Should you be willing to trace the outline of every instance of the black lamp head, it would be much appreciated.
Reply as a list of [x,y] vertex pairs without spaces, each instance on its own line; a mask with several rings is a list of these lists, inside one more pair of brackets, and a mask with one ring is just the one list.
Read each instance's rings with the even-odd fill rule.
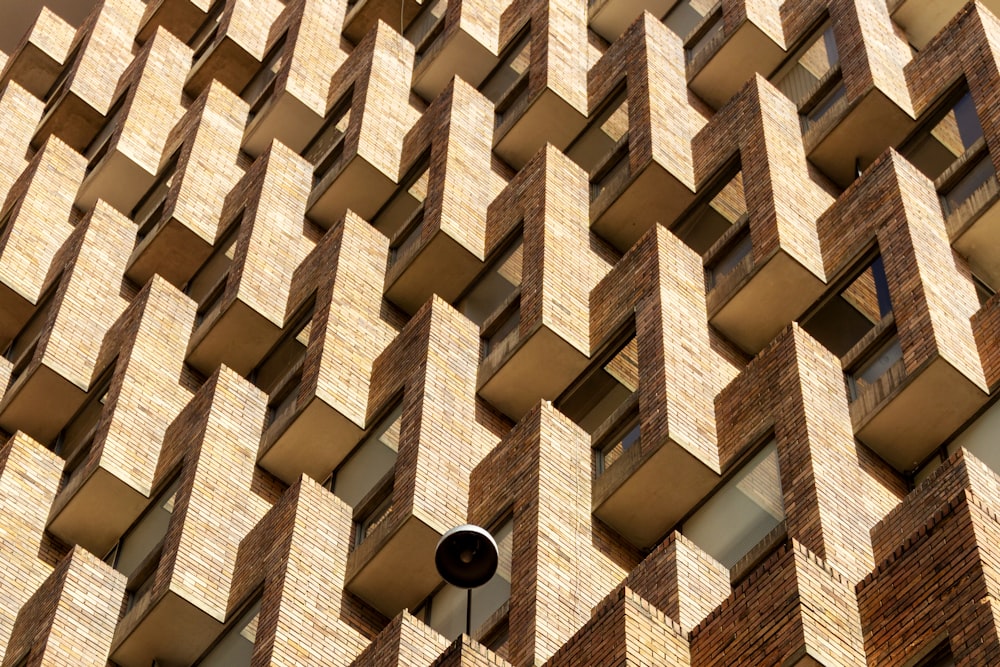
[[479,587],[488,582],[496,572],[499,560],[499,552],[495,541],[488,531],[476,525],[466,524],[449,530],[440,538],[435,551],[435,563],[439,573],[445,581],[457,587],[468,589]]

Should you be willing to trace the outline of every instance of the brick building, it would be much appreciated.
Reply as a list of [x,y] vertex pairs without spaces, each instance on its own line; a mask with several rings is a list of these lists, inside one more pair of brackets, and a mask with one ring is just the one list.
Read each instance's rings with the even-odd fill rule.
[[[45,8],[0,66],[0,667],[535,666],[967,667],[1000,665],[1000,78],[1000,0],[885,0],[99,0],[78,27]],[[486,527],[500,546],[498,573],[470,595],[441,581],[432,554],[443,533],[464,522]]]

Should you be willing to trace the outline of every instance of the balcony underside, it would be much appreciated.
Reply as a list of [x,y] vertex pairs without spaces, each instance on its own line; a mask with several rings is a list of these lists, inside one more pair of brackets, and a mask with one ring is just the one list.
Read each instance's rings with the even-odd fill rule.
[[108,552],[115,543],[143,511],[150,499],[108,470],[99,466],[89,475],[71,479],[69,485],[59,493],[54,502],[47,529],[51,533],[68,544],[77,544],[100,556]]
[[216,315],[210,316],[192,334],[187,353],[186,362],[208,376],[221,364],[225,364],[242,375],[248,374],[262,359],[280,337],[282,329],[238,298]]
[[126,276],[138,285],[144,285],[153,274],[158,274],[174,285],[179,287],[189,280],[209,256],[212,250],[212,243],[172,216],[159,224],[135,247],[126,267]]
[[15,60],[8,63],[8,80],[14,81],[37,98],[43,99],[57,79],[63,68],[63,64],[57,61],[48,53],[29,40],[20,52],[15,55]]
[[84,179],[77,193],[75,204],[77,208],[87,211],[93,208],[98,199],[103,199],[119,211],[126,215],[135,208],[145,192],[149,189],[157,177],[150,173],[115,147],[95,167]]
[[856,104],[847,110],[846,115],[837,112],[838,104],[829,110],[804,137],[808,159],[841,187],[846,187],[855,180],[856,160],[863,166],[872,163],[888,146],[897,146],[909,133],[914,125],[914,120],[883,93],[874,87]]
[[32,370],[28,370],[9,387],[0,406],[0,429],[12,433],[19,429],[44,444],[52,443],[59,433],[81,406],[86,398],[86,391],[47,366],[44,361]]
[[[980,196],[978,192],[971,197],[969,205],[975,210],[968,220],[957,229],[949,229],[954,249],[967,258],[975,274],[994,287],[1000,287],[1000,255],[997,251],[1000,246],[1000,188],[996,188],[996,181],[991,181],[986,186]],[[962,215],[961,208],[957,214]]]
[[327,230],[345,216],[346,209],[350,209],[367,221],[371,221],[379,210],[392,195],[396,188],[396,181],[361,156],[354,154],[346,165],[335,174],[329,174],[315,187],[310,195],[307,207],[307,217]]
[[297,153],[302,151],[319,130],[324,119],[288,91],[275,92],[274,97],[266,104],[248,124],[242,142],[242,148],[246,153],[255,158],[264,152],[275,139]]
[[593,492],[593,513],[636,546],[644,548],[654,544],[718,483],[720,475],[685,448],[672,440],[668,440],[644,457],[639,446],[625,453],[595,481]]
[[750,21],[744,21],[718,48],[699,69],[689,77],[689,88],[714,108],[718,109],[734,95],[758,72],[769,73],[779,65],[786,54],[782,48]]
[[487,366],[491,360],[488,356],[480,368],[479,394],[494,406],[513,419],[518,420],[541,399],[554,400],[585,369],[589,358],[546,326],[541,325],[519,342],[513,351],[505,355],[492,369]]
[[678,0],[591,0],[589,8],[589,27],[609,42],[614,42],[644,11],[648,11],[658,18],[664,17],[671,8],[676,4]]
[[403,267],[389,267],[385,297],[409,313],[414,313],[435,293],[448,302],[453,302],[482,268],[482,261],[460,243],[439,229],[432,238],[416,250],[412,257],[399,259]]
[[414,68],[412,86],[414,91],[425,100],[433,100],[441,93],[453,77],[457,76],[472,85],[477,87],[496,65],[498,55],[493,53],[476,39],[460,29],[455,31],[440,44],[434,44]]
[[313,396],[305,407],[290,415],[285,425],[275,424],[274,434],[266,433],[259,461],[259,465],[289,484],[294,484],[303,472],[318,481],[322,481],[350,452],[363,435],[363,429],[320,398]]
[[[347,589],[362,598],[387,617],[393,617],[403,609],[413,609],[437,587],[441,580],[435,568],[433,554],[441,534],[416,517],[409,514],[400,520],[390,516],[385,527],[389,529],[385,533],[373,534],[349,556],[347,570]],[[391,586],[385,586],[387,581],[393,582]]]
[[[155,660],[160,665],[191,665],[211,644],[222,630],[222,623],[169,589],[164,595],[144,609],[137,607],[130,611],[120,623],[113,642],[110,658],[121,667],[148,667]],[[138,617],[134,623],[127,622],[134,611]]]
[[922,461],[985,403],[988,397],[984,391],[943,358],[937,356],[922,369],[908,375],[897,383],[889,372],[851,405],[851,415],[857,437],[898,470],[907,471]]
[[786,326],[800,315],[824,292],[825,284],[809,270],[783,250],[778,249],[760,268],[752,268],[747,276],[738,275],[739,269],[721,279],[719,284],[708,296],[709,323],[746,352],[756,354]]
[[549,88],[545,88],[521,113],[514,109],[509,112],[516,116],[515,120],[501,123],[494,137],[494,151],[509,164],[516,169],[522,168],[535,153],[548,142],[563,151],[583,129],[587,120],[584,115]]
[[[620,194],[614,195],[615,184],[611,184],[607,191],[601,193],[591,206],[591,230],[623,253],[632,247],[638,239],[657,222],[669,227],[693,201],[694,196],[690,189],[658,163],[652,162],[638,171],[636,176],[621,186]],[[602,203],[605,197],[611,199],[610,203]]]

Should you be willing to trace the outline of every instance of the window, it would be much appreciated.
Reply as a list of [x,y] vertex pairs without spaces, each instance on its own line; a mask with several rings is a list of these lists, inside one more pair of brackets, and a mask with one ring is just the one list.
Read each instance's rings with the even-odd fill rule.
[[[470,624],[473,633],[480,629],[510,598],[513,520],[509,519],[491,532],[497,544],[499,553],[499,561],[496,574],[483,586],[473,589],[471,597]],[[421,604],[415,611],[415,615],[448,639],[454,639],[466,631],[467,590],[445,584]]]
[[866,358],[856,370],[848,371],[847,377],[850,400],[855,400],[869,387],[877,382],[898,362],[902,359],[902,351],[898,336],[894,335],[872,354]]
[[730,570],[745,555],[785,519],[776,444],[773,439],[683,523],[680,532]]
[[627,402],[638,388],[639,382],[636,339],[633,332],[629,332],[626,338],[612,349],[612,353],[586,376],[582,382],[568,390],[557,402],[558,409],[589,433],[593,434]]
[[983,137],[983,131],[970,92],[966,90],[954,93],[944,105],[944,111],[932,114],[930,124],[917,132],[915,136],[907,141],[902,148],[903,155],[929,178],[935,180],[940,176]]
[[722,170],[722,184],[707,188],[710,197],[698,203],[681,220],[673,231],[683,242],[699,254],[704,256],[726,232],[745,217],[747,213],[741,168],[737,163]]
[[422,219],[422,209],[428,191],[430,150],[428,149],[409,170],[390,199],[372,218],[373,224],[384,234],[393,239],[392,243],[395,255],[401,254],[403,248],[413,243],[413,238],[419,238],[418,228]]
[[203,658],[195,664],[199,667],[238,667],[250,665],[256,638],[261,606],[261,597],[260,594],[225,632],[222,636]]
[[390,511],[394,468],[399,446],[402,406],[401,401],[377,424],[331,476],[331,491],[355,510],[355,544],[360,544]]
[[520,290],[522,279],[523,247],[523,235],[518,233],[501,254],[475,282],[473,286],[457,303],[457,309],[481,327],[483,342],[481,358],[485,358],[491,351],[500,348],[517,333],[520,321]]
[[204,20],[188,42],[188,46],[192,48],[193,52],[192,62],[197,62],[206,51],[213,41],[218,31],[222,11],[225,5],[225,0],[215,0],[208,11]]
[[132,608],[152,587],[155,572],[160,560],[164,540],[174,508],[180,482],[179,478],[170,483],[166,488],[127,531],[104,559],[108,563],[127,577],[128,608]]
[[86,458],[92,447],[98,424],[106,402],[110,384],[117,361],[117,357],[111,361],[90,390],[83,405],[61,431],[57,437],[54,448],[55,452],[66,460],[63,473],[64,483],[68,481]]
[[797,56],[793,57],[792,62],[780,68],[773,78],[775,86],[780,90],[800,109],[809,100],[814,97],[817,90],[839,64],[839,54],[831,24],[819,29],[818,33]]
[[711,12],[713,8],[717,4],[717,0],[682,0],[668,12],[663,21],[680,39],[686,42],[692,32]]
[[826,301],[814,312],[803,319],[802,327],[838,357],[844,357],[867,335],[882,323],[893,310],[884,266],[881,256],[877,255],[874,259],[867,261],[867,266],[841,291]]
[[218,306],[224,292],[235,251],[236,242],[245,211],[241,210],[227,226],[220,239],[216,241],[214,251],[185,285],[184,292],[199,304],[196,319],[196,326],[201,324]]
[[61,281],[61,276],[56,276],[48,285],[39,299],[32,315],[10,342],[4,353],[4,358],[13,363],[8,386],[12,385],[27,368],[34,355],[53,306],[56,292]]
[[105,122],[94,138],[86,148],[84,154],[88,161],[87,172],[92,171],[108,152],[113,134],[118,127],[122,118],[126,100],[130,91],[126,89],[116,100],[106,116]]
[[929,654],[917,663],[916,667],[955,667],[956,663],[950,648],[949,640],[945,640]]
[[721,279],[733,272],[752,252],[752,244],[749,224],[744,224],[732,239],[728,241],[719,253],[711,259],[711,265],[706,268],[706,290],[711,291]]
[[510,94],[525,75],[529,67],[531,54],[531,36],[529,26],[525,25],[503,50],[499,63],[481,84],[480,91],[497,106]]
[[275,81],[286,59],[286,48],[287,32],[279,37],[264,58],[260,67],[257,72],[240,93],[240,96],[250,104],[250,110],[248,119],[252,119],[263,107],[273,94]]
[[303,157],[314,165],[314,186],[335,168],[339,166],[343,152],[343,147],[346,133],[350,125],[353,90],[353,85],[331,109],[321,129],[304,150]]
[[311,327],[315,303],[314,298],[310,298],[306,303],[299,307],[284,330],[285,332],[264,359],[251,373],[250,378],[259,388],[267,393],[269,397],[268,426],[279,421],[294,407],[301,381],[301,369],[305,356],[311,333]]
[[161,220],[168,195],[176,174],[180,149],[178,149],[168,160],[157,178],[146,193],[131,212],[130,217],[138,225],[137,241],[142,241]]
[[439,36],[443,33],[446,13],[448,5],[448,0],[430,0],[430,2],[424,5],[414,20],[409,24],[404,32],[404,37],[413,44],[416,50],[415,54],[418,60],[424,55]]
[[623,81],[609,97],[608,101],[596,114],[588,126],[572,143],[565,153],[593,177],[596,172],[627,135],[629,129],[627,87]]

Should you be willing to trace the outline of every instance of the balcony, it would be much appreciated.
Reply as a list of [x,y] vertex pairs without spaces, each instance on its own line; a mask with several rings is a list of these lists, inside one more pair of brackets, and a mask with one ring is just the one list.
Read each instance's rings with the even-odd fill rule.
[[[968,3],[962,0],[887,0],[892,20],[905,31],[908,42],[921,51],[959,11]],[[985,0],[982,2],[994,15],[1000,11],[1000,5],[994,0]]]
[[307,216],[327,229],[342,217],[348,208],[367,220],[372,220],[383,207],[397,189],[395,174],[388,174],[366,158],[363,151],[357,149],[345,154],[345,146],[350,125],[352,100],[349,96],[334,105],[316,135],[304,149],[303,156],[314,165],[314,180],[307,207]]
[[[430,0],[425,2],[419,13],[404,31],[404,37],[414,45],[416,59],[413,71],[413,90],[425,100],[433,100],[442,92],[453,77],[457,76],[477,87],[497,64],[496,45],[481,41],[491,32],[488,23],[493,22],[493,33],[499,21],[499,4],[482,0]],[[451,2],[459,5],[459,11],[447,12]]]
[[767,258],[755,258],[752,245],[753,232],[748,216],[743,216],[724,233],[705,254],[707,302],[710,323],[746,352],[758,352],[786,325],[808,308],[826,289],[825,282],[804,266],[789,252],[779,247]]
[[729,32],[725,30],[722,4],[718,3],[684,39],[689,88],[714,108],[718,109],[740,90],[755,73],[773,71],[786,56],[785,49],[760,27],[748,19]]
[[840,65],[827,73],[816,85],[815,90],[800,107],[800,118],[807,157],[839,186],[846,187],[855,180],[861,165],[871,164],[887,147],[899,145],[913,129],[915,124],[912,116],[875,85],[853,100],[849,98]]
[[0,88],[5,87],[8,82],[15,82],[39,99],[43,99],[51,89],[65,67],[69,65],[68,58],[76,30],[47,7],[43,7],[21,48],[11,54],[5,65],[0,66]]
[[347,7],[343,30],[343,35],[354,44],[358,44],[364,37],[376,24],[380,20],[391,26],[399,32],[404,33],[409,25],[417,17],[423,6],[428,0],[404,0],[400,4],[393,0],[347,0]]
[[1000,258],[995,251],[1000,243],[1000,192],[992,156],[986,148],[985,141],[981,139],[968,149],[938,180],[935,184],[941,196],[942,208],[945,215],[949,236],[955,249],[967,258],[975,273],[992,285],[1000,285]]
[[[516,169],[522,167],[547,141],[563,150],[580,132],[587,123],[586,115],[554,89],[553,84],[540,87],[531,83],[533,34],[527,26],[511,40],[501,53],[498,64],[479,86],[480,91],[495,104],[494,151]],[[557,54],[547,54],[547,58],[554,58]],[[540,61],[534,68],[545,66]]]
[[590,28],[610,43],[615,41],[642,13],[647,11],[658,17],[664,17],[679,0],[588,0],[588,21]]
[[160,26],[176,36],[182,41],[190,44],[208,18],[217,20],[225,4],[225,0],[213,0],[207,12],[201,7],[205,4],[196,0],[155,0],[147,4],[143,18],[135,39],[141,44],[150,39]]

